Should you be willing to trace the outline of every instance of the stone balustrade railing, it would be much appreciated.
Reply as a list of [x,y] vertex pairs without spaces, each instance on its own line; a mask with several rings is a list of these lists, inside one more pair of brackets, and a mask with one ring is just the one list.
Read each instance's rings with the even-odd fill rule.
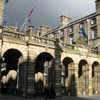
[[15,32],[12,31],[4,28],[2,34],[1,32],[1,37],[4,38],[10,39],[14,39],[17,40],[15,39],[25,42],[29,42],[30,43],[39,45],[44,46],[50,47],[54,48],[55,47],[54,44],[54,40],[52,39],[50,39],[42,37],[37,36],[33,34],[30,34],[30,36],[26,35],[26,33],[18,32],[17,31]]
[[[55,48],[55,43],[54,45],[55,41],[54,43],[55,40],[42,37],[35,36],[31,36],[30,38],[29,36],[29,42],[31,43],[38,44],[42,46],[50,47]],[[28,38],[27,35],[26,37]],[[26,38],[26,40],[27,40],[27,39]]]
[[[0,37],[10,39],[16,39],[21,41],[28,42],[32,44],[34,44],[47,47],[55,48],[55,40],[43,37],[35,36],[37,35],[32,34],[29,36],[28,37],[25,33],[14,31],[12,31],[8,29],[4,28],[2,34],[1,32],[1,36]],[[64,43],[61,44],[65,53],[67,50],[67,53],[72,53],[77,54],[81,56],[83,56],[87,54],[87,56],[99,57],[98,56],[96,53],[92,52],[90,51],[92,50],[88,50],[88,52],[86,51],[87,52],[83,51],[82,51],[78,49],[77,50],[75,45],[69,45],[65,43]]]

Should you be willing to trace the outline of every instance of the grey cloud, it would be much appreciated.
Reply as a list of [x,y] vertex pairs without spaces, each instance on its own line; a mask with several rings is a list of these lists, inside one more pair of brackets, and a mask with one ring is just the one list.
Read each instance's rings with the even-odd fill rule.
[[27,16],[27,12],[30,11],[28,10],[35,6],[35,9],[33,13],[32,20],[33,25],[44,24],[49,24],[53,26],[54,26],[59,23],[59,16],[62,14],[67,16],[71,16],[72,18],[76,18],[84,16],[91,13],[95,11],[95,4],[94,0],[9,0],[9,2],[6,6],[5,13],[5,21],[6,19],[8,23],[14,25],[15,25],[17,21],[18,24],[20,24],[24,23],[24,18],[26,14]]

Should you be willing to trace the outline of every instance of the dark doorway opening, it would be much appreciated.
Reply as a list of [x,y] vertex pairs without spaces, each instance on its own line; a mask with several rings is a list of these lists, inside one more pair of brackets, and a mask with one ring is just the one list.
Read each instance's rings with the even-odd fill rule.
[[[5,71],[4,69],[1,74],[2,78],[1,82],[2,86],[1,87],[1,93],[4,94],[16,95],[17,94],[18,84],[18,77],[19,63],[19,58],[23,56],[22,55],[21,52],[16,49],[10,49],[6,51],[3,56],[3,61],[2,66],[3,64],[3,70],[5,67]],[[6,82],[3,82],[4,79],[3,78],[4,76],[6,80]]]
[[100,95],[100,70],[99,65],[100,67],[99,62],[95,61],[94,63],[93,61],[92,68],[92,84],[93,94],[96,95]]
[[80,95],[89,95],[89,66],[86,60],[82,59],[79,63],[78,75],[79,81],[79,91]]
[[72,58],[68,57],[67,57],[63,60],[63,64],[65,68],[64,77],[64,83],[65,95],[72,96],[76,96],[77,95],[76,84],[75,75],[75,71],[74,62]]
[[39,95],[44,95],[45,90],[44,92],[45,89],[48,85],[48,74],[49,70],[48,72],[49,68],[50,66],[51,68],[51,64],[53,59],[52,55],[51,55],[48,53],[44,52],[42,53],[36,58],[35,67],[35,86],[36,94]]

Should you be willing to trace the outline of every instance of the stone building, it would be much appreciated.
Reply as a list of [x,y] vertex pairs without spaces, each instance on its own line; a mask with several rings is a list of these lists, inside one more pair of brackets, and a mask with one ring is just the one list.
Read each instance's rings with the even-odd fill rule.
[[0,0],[0,25],[4,24],[3,23],[4,14],[4,10],[5,6],[4,8],[5,4],[4,5],[5,1],[6,0]]
[[[85,16],[82,18],[78,19],[74,21],[71,21],[71,18],[67,16],[60,16],[60,26],[44,35],[44,37],[48,37],[53,39],[58,38],[59,38],[61,45],[68,45],[66,46],[67,50],[69,47],[67,46],[75,46],[81,49],[81,51],[87,51],[87,49],[91,50],[87,52],[92,52],[98,55],[100,54],[100,0],[96,0],[95,2],[96,6],[96,12],[89,15]],[[76,89],[80,89],[78,91],[78,95],[83,95],[90,94],[88,95],[95,94],[99,94],[99,93],[98,89],[96,92],[96,87],[100,88],[99,87],[99,78],[96,77],[100,77],[99,72],[99,66],[100,66],[98,62],[94,62],[90,69],[87,62],[89,61],[83,60],[85,61],[80,61],[78,69],[78,78],[79,84],[78,82],[79,87]],[[72,59],[66,59],[66,62],[68,63],[63,62],[63,63],[65,70],[68,70],[65,73],[65,77],[67,72],[67,74],[67,78],[65,78],[64,86],[67,87],[69,83],[68,82],[70,79],[73,72],[71,72],[75,69],[73,68],[74,64]],[[89,81],[90,81],[92,80],[90,88],[92,88],[92,90],[90,90],[88,89],[89,85]],[[90,73],[88,73],[89,70],[93,71]],[[86,82],[82,81],[85,77],[85,81]],[[98,81],[98,83],[95,83],[95,81]],[[73,56],[72,58],[74,58]],[[69,62],[69,66],[68,64]]]
[[[14,82],[14,89],[16,86],[16,89],[20,95],[27,96],[32,96],[36,94],[40,94],[43,93],[46,83],[47,83],[49,88],[50,88],[52,84],[55,89],[56,93],[56,95],[63,95],[76,96],[89,95],[87,96],[94,95],[100,95],[100,44],[99,46],[100,38],[99,39],[100,32],[100,0],[96,0],[96,12],[77,20],[73,21],[72,22],[70,17],[63,16],[59,17],[61,18],[61,22],[60,26],[55,29],[51,29],[50,27],[46,26],[40,26],[37,30],[33,30],[33,32],[31,27],[29,27],[28,31],[25,33],[18,31],[18,28],[9,26],[6,27],[2,26],[0,28],[0,58],[1,56],[0,62],[1,76],[5,73],[1,70],[6,69],[5,77],[8,76],[12,78],[13,77],[13,73],[17,74],[17,78]],[[0,0],[0,15],[3,22],[3,20],[4,0]],[[12,89],[12,86],[13,80],[11,84],[11,82],[9,82],[8,91]],[[2,88],[2,86],[0,83],[0,88]]]

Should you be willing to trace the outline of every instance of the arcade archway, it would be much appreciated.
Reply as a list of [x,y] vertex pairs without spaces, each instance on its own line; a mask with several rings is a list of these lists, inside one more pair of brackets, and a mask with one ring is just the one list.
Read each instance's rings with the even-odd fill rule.
[[92,82],[93,94],[95,95],[100,94],[100,69],[99,62],[95,61],[94,63],[93,61],[92,68]]
[[46,52],[44,52],[39,55],[38,56],[36,59],[35,64],[35,86],[36,92],[39,92],[37,94],[43,93],[44,92],[44,88],[45,88],[47,84],[48,86],[48,76],[49,68],[51,67],[52,59],[53,61],[53,56],[50,54]]
[[[16,92],[18,88],[18,80],[19,76],[18,78],[19,63],[20,58],[22,58],[22,54],[19,50],[15,49],[11,49],[7,50],[4,54],[2,58],[3,58],[1,73],[2,72],[1,74],[3,78],[4,76],[6,81],[6,82],[3,83],[4,79],[2,78],[1,82],[2,84],[1,88],[2,86],[2,90],[1,93],[2,91],[5,95],[5,93],[10,94],[16,94]],[[4,70],[2,70],[2,69],[6,69]]]
[[67,57],[63,60],[63,64],[65,68],[64,82],[64,86],[66,90],[65,91],[66,94],[70,96],[75,96],[76,94],[76,86],[75,75],[75,71],[74,62],[72,58],[68,57]]
[[80,95],[88,95],[89,93],[89,67],[87,61],[83,59],[83,61],[82,59],[79,63],[78,75],[79,81],[79,88],[78,86],[79,90]]

